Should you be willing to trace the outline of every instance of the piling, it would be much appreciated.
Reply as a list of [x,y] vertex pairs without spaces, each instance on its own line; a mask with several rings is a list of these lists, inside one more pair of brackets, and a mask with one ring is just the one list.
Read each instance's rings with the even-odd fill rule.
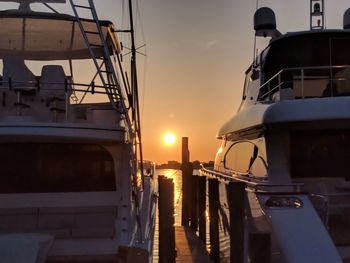
[[182,215],[181,222],[182,226],[188,226],[189,222],[189,211],[188,192],[188,184],[189,184],[188,180],[189,176],[188,174],[189,166],[189,156],[188,141],[188,137],[183,137],[182,140],[182,192]]
[[159,263],[175,263],[175,259],[176,255],[175,250],[175,244],[174,211],[174,185],[173,180],[161,175],[158,177],[159,191]]
[[201,239],[205,245],[206,241],[206,177],[201,175],[198,179],[198,186],[197,197],[198,201],[197,206],[198,204],[198,217],[199,231],[199,235],[200,241]]
[[190,193],[191,197],[190,208],[190,222],[191,222],[190,226],[193,231],[196,232],[198,227],[198,211],[197,207],[198,201],[198,180],[199,176],[195,175],[192,175],[191,178],[191,189]]
[[245,188],[246,187],[245,183],[239,182],[231,182],[227,185],[228,201],[229,208],[230,230],[230,263],[243,263],[244,253],[244,227],[245,205],[245,197],[246,193]]
[[219,247],[219,216],[218,212],[219,208],[219,183],[217,179],[210,178],[208,181],[209,185],[209,211],[210,223],[209,227],[210,233],[210,255],[211,259],[215,262],[219,262],[220,260]]
[[249,236],[248,252],[250,260],[251,263],[258,263],[262,262],[267,263],[271,262],[271,241],[270,234],[268,233],[250,233]]

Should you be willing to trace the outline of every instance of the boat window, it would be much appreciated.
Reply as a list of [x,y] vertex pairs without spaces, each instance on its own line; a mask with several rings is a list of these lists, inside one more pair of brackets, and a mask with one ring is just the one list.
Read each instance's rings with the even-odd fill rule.
[[251,75],[252,77],[252,70],[250,69],[248,69],[246,73],[245,81],[244,86],[243,95],[243,99],[245,99],[247,95],[249,88],[251,84],[252,80]]
[[350,156],[350,130],[319,130],[317,131],[313,130],[311,131],[295,131],[291,133],[291,174],[293,178],[306,177],[345,177],[348,181],[350,178],[350,162],[349,164]]
[[263,139],[260,138],[251,142],[247,141],[238,142],[231,145],[231,146],[226,153],[224,159],[224,167],[229,170],[244,174],[248,174],[255,177],[263,177],[267,176],[267,167],[265,149],[265,143]]
[[32,143],[16,143],[12,144],[0,144],[0,163],[1,167],[0,188],[0,193],[32,193],[55,192],[83,192],[106,191],[112,191],[116,190],[113,160],[111,156],[105,149],[98,145],[82,144]]
[[250,169],[250,172],[253,176],[258,177],[266,177],[267,175],[267,165],[264,160],[260,155],[258,158],[256,158],[252,165]]
[[[267,54],[263,68],[263,72],[266,81],[270,80],[268,84],[263,87],[259,94],[260,99],[266,99],[265,95],[270,94],[270,98],[280,89],[286,89],[290,90],[290,99],[337,96],[348,96],[350,93],[349,82],[350,84],[350,71],[347,65],[350,65],[350,53],[344,52],[350,44],[350,36],[347,34],[333,33],[335,34],[309,34],[291,37],[287,37],[272,44]],[[278,77],[274,75],[282,71],[283,71]]]

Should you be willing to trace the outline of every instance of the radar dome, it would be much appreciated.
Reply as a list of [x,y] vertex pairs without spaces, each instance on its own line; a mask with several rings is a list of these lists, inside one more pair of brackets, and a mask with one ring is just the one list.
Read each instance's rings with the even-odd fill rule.
[[350,29],[350,8],[346,10],[344,14],[343,21],[343,28],[346,29]]
[[272,37],[276,37],[280,35],[279,31],[276,28],[276,19],[275,14],[273,10],[267,7],[262,7],[257,10],[254,15],[254,29],[256,32],[256,36],[261,36],[265,37],[269,36]]

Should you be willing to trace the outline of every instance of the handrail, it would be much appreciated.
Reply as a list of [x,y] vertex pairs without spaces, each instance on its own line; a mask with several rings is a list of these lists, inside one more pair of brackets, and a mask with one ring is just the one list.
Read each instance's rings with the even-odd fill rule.
[[294,183],[284,184],[264,183],[259,182],[255,179],[256,180],[252,181],[252,178],[239,176],[239,175],[234,176],[225,174],[220,172],[209,169],[202,166],[203,167],[199,170],[204,173],[217,177],[225,181],[233,182],[234,181],[242,182],[255,189],[255,191],[262,191],[258,189],[261,187],[269,188],[280,187],[293,187],[294,191],[300,192],[300,186],[305,185],[302,183]]
[[[304,89],[305,71],[309,70],[334,69],[345,69],[350,68],[350,65],[337,65],[333,66],[318,66],[300,67],[286,68],[282,69],[279,71],[263,84],[260,86],[259,90],[263,90],[267,85],[267,92],[264,92],[266,93],[260,95],[258,99],[260,101],[266,98],[270,94],[272,94],[276,91],[277,87],[279,91],[280,91],[282,84],[286,82],[286,81],[282,82],[281,77],[283,73],[293,71],[300,71],[302,90],[302,98],[304,98]],[[276,85],[271,89],[270,84],[276,79],[278,80],[278,84]],[[337,78],[332,78],[329,80],[337,80]]]

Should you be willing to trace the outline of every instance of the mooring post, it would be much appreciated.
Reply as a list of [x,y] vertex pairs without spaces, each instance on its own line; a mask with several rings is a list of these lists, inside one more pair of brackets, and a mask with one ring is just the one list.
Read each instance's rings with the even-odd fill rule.
[[198,204],[198,213],[199,233],[199,238],[204,242],[202,243],[206,244],[206,177],[204,176],[199,176],[198,181]]
[[217,179],[210,178],[208,181],[209,183],[209,211],[210,223],[209,227],[210,231],[210,247],[211,249],[210,254],[211,258],[215,263],[220,262],[219,245],[219,216],[218,212],[219,208],[219,183]]
[[175,263],[175,259],[176,255],[175,250],[175,238],[174,215],[174,185],[173,180],[161,175],[158,177],[159,191],[159,263]]
[[230,228],[230,263],[243,263],[244,255],[244,227],[245,205],[245,197],[246,193],[245,189],[246,185],[242,182],[230,182],[227,186],[227,196],[229,208]]
[[190,187],[191,180],[190,176],[192,175],[193,169],[193,167],[191,170],[191,165],[189,161],[190,159],[190,155],[188,147],[188,137],[183,137],[182,140],[182,216],[181,225],[184,226],[189,226],[190,216],[190,209],[189,198],[190,200],[189,194],[191,190],[191,185]]
[[198,211],[197,209],[198,199],[197,195],[198,191],[198,180],[199,176],[195,175],[192,175],[191,178],[191,192],[190,190],[191,198],[191,202],[190,206],[191,214],[191,223],[190,227],[196,232],[198,227]]
[[249,258],[251,263],[258,263],[262,262],[267,263],[271,262],[271,241],[270,234],[268,233],[250,233],[249,236],[249,241],[248,250]]

